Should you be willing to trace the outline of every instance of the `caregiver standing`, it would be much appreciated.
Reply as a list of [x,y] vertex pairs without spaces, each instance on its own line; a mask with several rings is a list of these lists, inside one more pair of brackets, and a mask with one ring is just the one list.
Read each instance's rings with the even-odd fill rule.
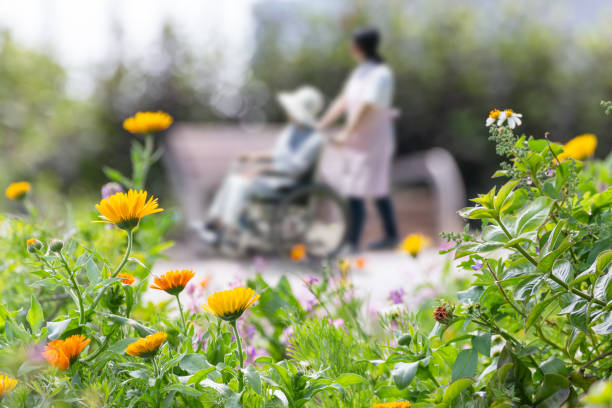
[[382,239],[369,245],[369,249],[383,249],[394,248],[398,243],[398,235],[392,202],[390,197],[391,167],[394,150],[393,111],[391,107],[393,92],[393,74],[378,53],[379,35],[378,30],[366,28],[358,30],[352,36],[351,51],[354,58],[359,64],[352,72],[341,93],[336,99],[319,123],[319,129],[326,129],[342,116],[346,115],[346,122],[341,132],[333,141],[342,147],[339,156],[339,172],[330,182],[348,199],[351,215],[351,225],[349,231],[349,243],[351,252],[359,250],[361,235],[366,218],[365,199],[373,199],[383,224],[385,235]]

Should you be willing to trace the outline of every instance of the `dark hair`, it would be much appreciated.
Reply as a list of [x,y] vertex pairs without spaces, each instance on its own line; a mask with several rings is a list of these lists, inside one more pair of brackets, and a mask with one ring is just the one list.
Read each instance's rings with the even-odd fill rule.
[[371,28],[361,28],[353,32],[352,37],[353,42],[364,54],[367,60],[379,63],[383,62],[383,59],[378,52],[378,46],[380,39],[380,35],[377,29]]

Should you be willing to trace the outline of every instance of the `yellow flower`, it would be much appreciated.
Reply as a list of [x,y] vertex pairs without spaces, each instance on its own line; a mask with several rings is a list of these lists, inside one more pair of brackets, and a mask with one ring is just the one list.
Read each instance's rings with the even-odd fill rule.
[[43,354],[45,358],[51,365],[63,370],[67,369],[71,363],[75,362],[79,355],[90,342],[91,340],[82,335],[74,335],[62,340],[55,340],[48,343]]
[[8,376],[0,375],[0,398],[7,394],[14,389],[18,382],[17,380],[9,377]]
[[147,191],[136,191],[130,189],[127,193],[119,192],[107,198],[103,199],[95,207],[100,213],[101,222],[105,222],[114,224],[120,228],[130,230],[136,227],[141,219],[145,216],[163,211],[163,209],[158,207],[158,199],[151,196],[147,199]]
[[133,116],[126,119],[123,123],[124,129],[133,134],[144,133],[150,133],[167,129],[173,122],[172,116],[162,111],[158,111],[156,112],[138,112]]
[[6,189],[5,193],[7,198],[11,200],[15,200],[22,199],[31,189],[31,183],[24,181],[16,182],[10,184]]
[[577,160],[583,160],[593,155],[597,146],[597,137],[593,134],[582,134],[572,139],[565,144],[563,152],[557,156],[559,160],[565,160],[571,158]]
[[306,246],[303,244],[296,244],[291,248],[290,255],[291,259],[295,262],[298,262],[302,260],[306,257]]
[[409,234],[403,241],[400,245],[399,249],[415,257],[426,247],[430,245],[431,241],[427,236],[420,234]]
[[398,402],[379,403],[373,404],[372,408],[408,408],[411,406],[410,402],[406,401],[396,401]]
[[125,350],[125,353],[132,356],[145,358],[153,356],[158,350],[162,343],[166,340],[167,336],[166,332],[158,332],[140,339],[130,344]]
[[214,293],[214,294],[208,297],[208,304],[201,305],[204,310],[224,320],[232,322],[236,320],[251,306],[260,298],[260,295],[256,295],[252,288],[240,287],[233,289]]
[[150,285],[150,288],[155,289],[162,290],[174,296],[178,295],[184,289],[187,284],[196,274],[191,270],[184,269],[182,270],[178,270],[170,271],[160,276],[154,278],[154,284]]

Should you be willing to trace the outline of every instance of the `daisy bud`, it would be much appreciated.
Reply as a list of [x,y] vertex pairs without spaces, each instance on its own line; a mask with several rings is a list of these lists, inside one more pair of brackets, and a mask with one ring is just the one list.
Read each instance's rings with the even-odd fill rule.
[[64,243],[62,240],[58,239],[52,239],[49,243],[49,249],[53,252],[60,252],[62,249],[64,245]]
[[31,238],[26,241],[26,245],[28,252],[33,253],[34,253],[42,249],[43,245],[41,241],[35,238]]

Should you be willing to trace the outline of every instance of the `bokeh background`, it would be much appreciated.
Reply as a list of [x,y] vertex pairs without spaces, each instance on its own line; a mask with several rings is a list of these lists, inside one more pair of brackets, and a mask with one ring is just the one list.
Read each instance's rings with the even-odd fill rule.
[[[274,98],[275,92],[308,83],[318,86],[331,99],[339,90],[353,64],[347,48],[350,32],[363,24],[379,27],[383,36],[382,52],[396,74],[396,106],[403,112],[397,123],[398,155],[440,146],[450,151],[458,162],[469,196],[491,185],[490,173],[498,161],[483,122],[490,108],[511,108],[524,114],[523,132],[540,137],[549,131],[553,140],[563,142],[580,133],[591,132],[599,136],[598,156],[603,157],[611,150],[610,123],[602,113],[599,100],[612,98],[612,3],[604,0],[459,0],[298,1],[262,0],[202,1],[21,0],[0,2],[0,186],[19,179],[35,181],[38,197],[48,197],[50,211],[62,201],[55,199],[63,195],[90,205],[106,178],[101,170],[104,164],[127,172],[131,136],[121,129],[123,119],[139,110],[166,110],[180,122],[229,122],[248,129],[284,120]],[[161,163],[154,169],[151,189],[162,195],[171,191]],[[0,208],[9,205],[0,199]]]

